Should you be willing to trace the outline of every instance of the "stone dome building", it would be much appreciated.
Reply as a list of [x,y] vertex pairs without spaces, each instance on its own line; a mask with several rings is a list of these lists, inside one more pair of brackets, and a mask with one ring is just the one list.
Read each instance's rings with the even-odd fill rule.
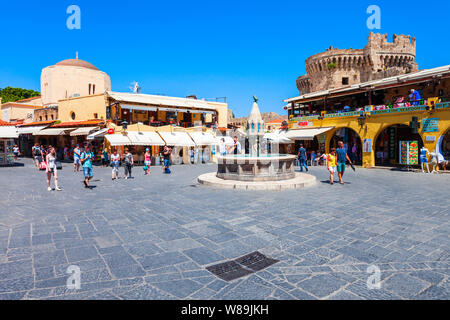
[[392,43],[387,41],[387,34],[377,34],[370,32],[368,44],[362,49],[339,49],[331,47],[324,52],[316,54],[308,58],[305,62],[305,67],[307,75],[300,76],[297,80],[297,87],[301,95],[303,94],[346,86],[377,79],[418,71],[418,66],[415,62],[416,46],[416,40],[414,37],[394,34]]
[[90,63],[77,58],[75,59],[69,59],[61,61],[52,66],[47,67],[42,70],[41,77],[41,91],[43,107],[56,106],[59,100],[79,96],[84,96],[102,93],[111,90],[111,81],[109,76]]

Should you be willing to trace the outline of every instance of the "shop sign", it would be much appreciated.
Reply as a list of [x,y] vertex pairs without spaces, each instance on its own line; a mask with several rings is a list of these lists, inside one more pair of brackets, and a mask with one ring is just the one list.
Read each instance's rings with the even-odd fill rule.
[[311,127],[313,126],[313,122],[311,121],[301,121],[294,123],[294,128],[300,128]]
[[399,144],[399,150],[400,156],[399,160],[400,164],[407,165],[418,165],[418,141],[400,141]]
[[427,136],[426,135],[425,140],[429,142],[433,142],[437,139],[436,138],[435,136]]
[[372,151],[372,139],[368,139],[368,138],[363,140],[363,152],[371,153],[370,152]]
[[423,132],[438,132],[438,125],[439,119],[437,118],[427,118],[429,119],[424,119],[422,120],[423,126]]
[[108,130],[108,134],[113,134],[114,133],[114,129],[113,128],[109,128]]

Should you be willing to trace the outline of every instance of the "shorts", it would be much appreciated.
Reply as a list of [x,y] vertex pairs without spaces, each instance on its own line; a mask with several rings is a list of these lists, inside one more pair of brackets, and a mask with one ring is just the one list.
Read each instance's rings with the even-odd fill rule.
[[130,175],[131,177],[132,165],[129,163],[125,163],[124,169],[125,173],[125,175]]
[[420,162],[423,163],[427,163],[427,158],[425,157],[420,157]]
[[83,167],[83,171],[84,177],[93,177],[93,169],[90,167]]
[[338,163],[337,166],[337,171],[343,173],[345,172],[345,168],[346,166],[345,162],[343,163]]
[[12,153],[14,154],[14,156],[18,157],[19,155],[19,153],[17,152]]
[[35,156],[35,162],[40,163],[42,162],[42,156]]
[[152,165],[151,164],[151,161],[145,161],[145,165],[148,166]]
[[164,167],[169,167],[170,165],[171,164],[169,159],[164,159]]
[[80,165],[81,164],[81,160],[79,158],[75,158],[74,160],[74,164],[76,164]]
[[328,169],[330,172],[330,173],[334,174],[332,173],[336,172],[336,166],[332,166],[334,167],[328,167]]

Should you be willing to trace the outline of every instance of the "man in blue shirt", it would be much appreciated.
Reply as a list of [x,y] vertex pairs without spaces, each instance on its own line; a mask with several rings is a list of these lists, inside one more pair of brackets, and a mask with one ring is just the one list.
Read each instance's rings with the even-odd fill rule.
[[300,167],[300,171],[303,172],[303,165],[305,168],[307,172],[308,170],[306,163],[306,150],[303,146],[303,144],[300,144],[300,147],[298,151],[298,158]]
[[343,180],[342,178],[345,171],[346,161],[347,159],[351,165],[353,163],[352,162],[348,155],[346,149],[344,148],[344,144],[341,140],[338,143],[338,149],[336,150],[337,158],[337,169],[340,182],[340,184],[344,184]]
[[420,93],[416,90],[415,89],[411,89],[411,94],[413,103],[411,104],[415,105],[419,105],[419,102],[421,99]]
[[93,177],[93,173],[92,162],[94,158],[94,154],[91,151],[90,145],[86,145],[84,152],[81,155],[81,159],[83,170],[84,176],[84,180],[85,188],[90,188],[89,182]]

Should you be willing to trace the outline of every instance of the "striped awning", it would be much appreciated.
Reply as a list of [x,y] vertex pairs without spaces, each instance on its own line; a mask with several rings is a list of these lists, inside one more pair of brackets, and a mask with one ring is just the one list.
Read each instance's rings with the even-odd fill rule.
[[88,135],[93,131],[95,131],[99,129],[99,127],[82,127],[75,130],[70,133],[70,136],[79,136]]
[[55,136],[64,135],[73,130],[75,130],[75,128],[49,128],[47,129],[43,129],[34,133],[33,134],[33,135],[44,136]]

